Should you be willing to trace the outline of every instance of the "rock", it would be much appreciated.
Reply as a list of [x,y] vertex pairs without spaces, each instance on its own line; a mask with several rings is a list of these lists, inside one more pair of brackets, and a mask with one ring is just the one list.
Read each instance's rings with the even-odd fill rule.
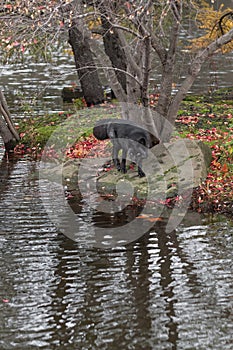
[[[62,93],[61,95],[64,102],[72,103],[74,99],[76,99],[83,98],[84,96],[82,91],[80,87],[65,87],[62,89]],[[104,94],[106,100],[111,100],[116,98],[114,93],[112,89],[108,86],[102,86]]]
[[185,191],[191,190],[201,184],[205,179],[207,175],[207,170],[212,158],[212,154],[210,149],[207,145],[200,141],[196,141],[187,139],[180,139],[173,142],[165,144],[160,144],[154,147],[150,150],[148,159],[143,162],[143,169],[146,174],[146,178],[139,178],[136,171],[130,169],[125,175],[116,171],[115,169],[99,177],[97,183],[98,191],[104,195],[117,193],[116,186],[119,182],[124,180],[131,183],[134,189],[134,196],[140,199],[164,199],[173,197],[178,195],[182,195]]
[[101,87],[103,88],[104,94],[106,99],[109,100],[115,99],[116,97],[112,89],[110,88],[112,87],[106,86]]
[[62,97],[64,102],[72,103],[74,99],[84,98],[83,97],[83,93],[80,88],[76,87],[64,87],[62,91]]
[[118,200],[127,202],[134,197],[140,200],[144,200],[161,203],[167,199],[192,193],[192,189],[203,183],[207,175],[208,167],[211,162],[212,156],[210,148],[204,142],[185,139],[179,139],[170,143],[157,145],[150,149],[148,158],[143,162],[143,169],[147,176],[139,179],[137,169],[129,169],[127,173],[123,174],[114,169],[97,176],[99,169],[97,165],[97,159],[85,159],[81,162],[77,159],[73,159],[68,161],[63,164],[54,164],[43,169],[40,174],[51,181],[66,185],[68,191],[78,198],[83,195],[91,195],[98,192],[102,196],[112,196]]

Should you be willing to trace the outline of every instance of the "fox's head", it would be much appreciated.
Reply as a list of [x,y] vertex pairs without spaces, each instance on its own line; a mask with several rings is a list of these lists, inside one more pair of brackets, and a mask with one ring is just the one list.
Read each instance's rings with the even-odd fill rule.
[[147,158],[148,154],[148,150],[145,144],[145,139],[142,138],[137,141],[138,142],[131,140],[130,139],[128,151],[129,159],[137,164],[140,164],[142,160],[143,159]]

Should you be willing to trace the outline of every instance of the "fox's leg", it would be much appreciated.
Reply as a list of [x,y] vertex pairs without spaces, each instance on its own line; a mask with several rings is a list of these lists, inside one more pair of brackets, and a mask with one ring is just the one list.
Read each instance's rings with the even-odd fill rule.
[[138,176],[141,177],[145,177],[145,173],[143,171],[141,167],[138,167]]
[[120,149],[118,143],[116,141],[112,140],[113,148],[112,157],[114,165],[117,169],[119,172],[121,169],[121,167],[120,162],[118,156],[118,154]]
[[122,157],[121,170],[124,174],[125,173],[127,172],[126,167],[126,161],[127,153],[127,149],[123,148],[122,151]]
[[137,165],[138,163],[138,176],[140,177],[144,177],[145,175],[145,174],[142,169],[142,161],[140,161],[142,160],[138,161]]

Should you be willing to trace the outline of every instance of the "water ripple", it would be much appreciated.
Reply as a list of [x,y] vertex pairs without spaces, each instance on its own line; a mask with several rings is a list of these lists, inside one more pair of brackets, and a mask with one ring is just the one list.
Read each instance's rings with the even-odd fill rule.
[[10,167],[0,193],[0,249],[0,349],[69,349],[100,350],[130,349],[134,350],[203,349],[232,349],[233,317],[232,251],[233,243],[233,231],[231,223],[227,221],[180,228],[167,236],[161,227],[134,243],[114,250],[84,249],[58,232],[49,219],[40,199],[37,175],[37,163],[21,160]]

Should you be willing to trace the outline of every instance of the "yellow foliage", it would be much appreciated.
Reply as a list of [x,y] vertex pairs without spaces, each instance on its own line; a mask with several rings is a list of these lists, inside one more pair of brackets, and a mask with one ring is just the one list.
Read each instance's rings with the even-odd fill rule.
[[[233,28],[233,13],[232,9],[228,8],[224,10],[222,4],[218,10],[214,10],[213,7],[206,6],[199,9],[197,16],[197,20],[199,25],[199,28],[204,30],[206,33],[202,36],[198,38],[192,40],[192,43],[191,47],[195,50],[196,49],[204,48],[214,40],[220,37],[226,33]],[[228,52],[233,50],[233,41],[222,47],[222,52]]]
[[64,53],[70,55],[68,56],[73,56],[73,52],[72,49],[64,49]]
[[101,24],[101,20],[99,16],[98,18],[97,18],[93,20],[89,21],[88,26],[90,30],[94,30],[93,29],[100,26]]

